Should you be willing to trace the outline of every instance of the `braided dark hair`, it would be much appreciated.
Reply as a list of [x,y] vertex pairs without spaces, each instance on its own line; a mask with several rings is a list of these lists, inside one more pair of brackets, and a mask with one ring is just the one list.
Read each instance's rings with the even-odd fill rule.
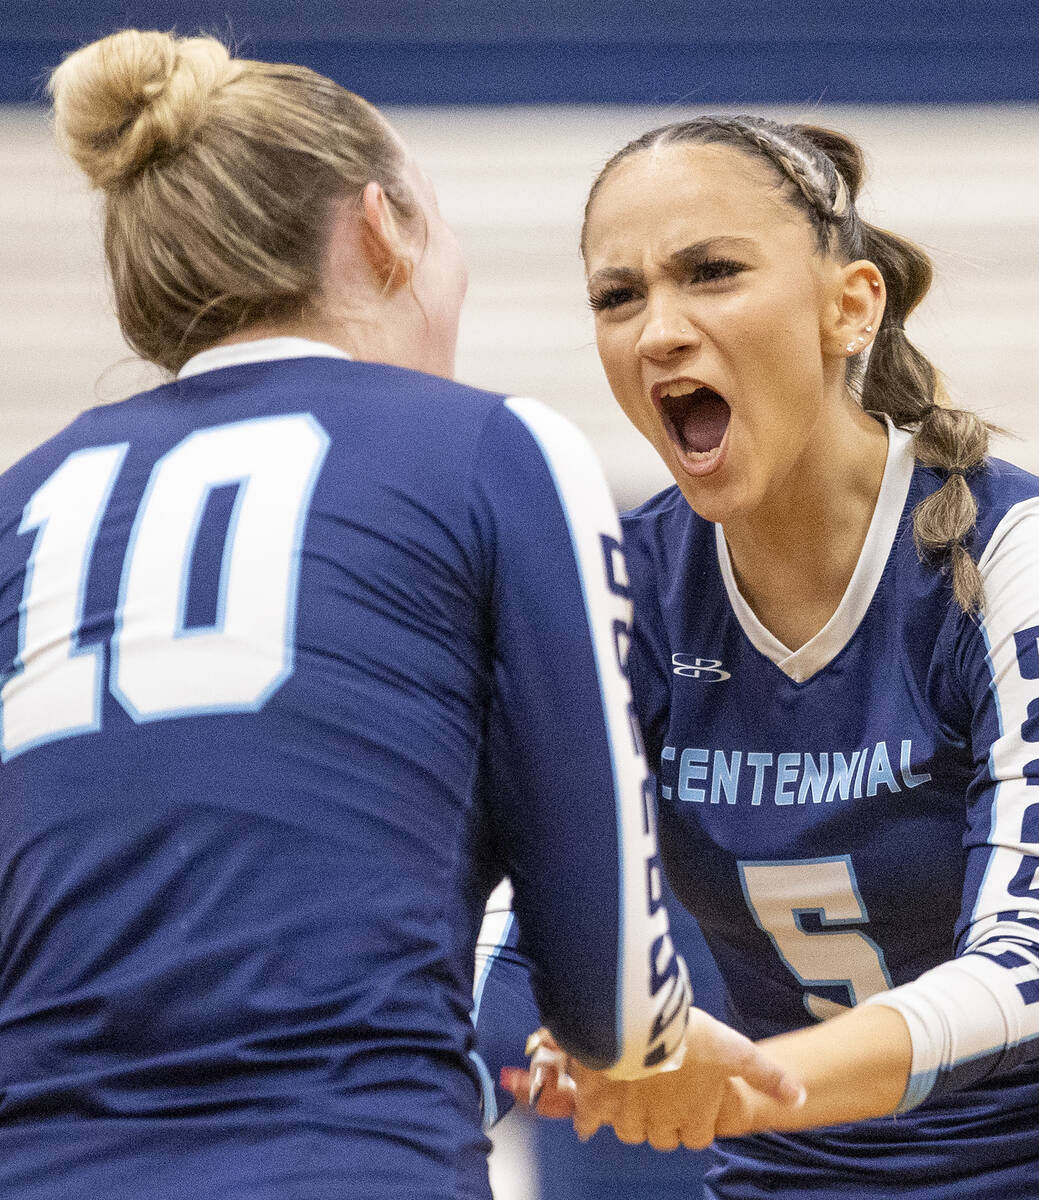
[[767,161],[786,184],[789,200],[802,210],[813,226],[820,252],[851,262],[862,258],[875,263],[884,280],[888,302],[865,365],[860,354],[849,359],[848,384],[866,410],[888,416],[898,428],[913,428],[912,452],[918,461],[945,474],[942,485],[914,509],[913,536],[921,557],[936,561],[951,572],[954,596],[965,613],[979,609],[983,594],[981,575],[967,547],[976,522],[977,505],[964,477],[984,463],[993,426],[970,411],[951,407],[936,368],[906,337],[904,324],[931,286],[932,268],[928,257],[916,244],[862,220],[855,205],[864,175],[864,158],[858,145],[843,134],[816,126],[780,123],[757,116],[704,116],[655,129],[628,143],[607,162],[593,184],[585,207],[582,250],[592,205],[604,181],[622,161],[646,149],[675,144],[716,144],[730,146]]

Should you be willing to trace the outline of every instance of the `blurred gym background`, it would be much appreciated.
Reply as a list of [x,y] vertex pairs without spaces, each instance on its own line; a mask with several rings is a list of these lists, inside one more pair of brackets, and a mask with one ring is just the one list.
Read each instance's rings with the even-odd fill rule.
[[[49,0],[0,0],[0,469],[87,407],[120,399],[158,380],[122,343],[107,295],[96,201],[52,145],[44,92],[47,74],[68,50],[124,26],[211,32],[230,40],[242,56],[307,63],[382,106],[431,176],[470,264],[471,282],[459,345],[458,378],[491,389],[538,396],[578,422],[600,451],[619,505],[632,505],[669,482],[649,448],[618,413],[598,368],[577,247],[582,206],[593,175],[617,147],[650,127],[704,111],[752,111],[835,126],[862,141],[872,169],[861,204],[868,217],[924,244],[936,263],[936,283],[909,332],[944,372],[954,401],[975,408],[1016,435],[998,442],[998,453],[1039,472],[1039,416],[1033,400],[1034,359],[1039,339],[1039,6],[1032,0],[971,4],[948,0],[731,0],[723,5],[696,0],[526,0],[369,0],[362,6],[323,0],[83,0],[75,7]],[[501,1126],[492,1160],[496,1200],[698,1197],[698,1156],[630,1152],[604,1133],[580,1149],[563,1125],[536,1130],[515,1116]],[[694,929],[682,929],[695,964],[703,961]],[[705,963],[702,994],[710,1005],[718,1000]]]

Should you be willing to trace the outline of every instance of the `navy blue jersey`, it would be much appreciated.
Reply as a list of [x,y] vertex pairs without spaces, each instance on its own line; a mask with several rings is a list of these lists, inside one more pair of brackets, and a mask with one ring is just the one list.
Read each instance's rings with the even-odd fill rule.
[[654,882],[659,880],[651,802],[625,675],[630,603],[616,520],[584,440],[546,408],[387,366],[355,362],[312,343],[276,340],[201,354],[174,383],[90,412],[0,477],[0,1194],[13,1198],[316,1200],[389,1197],[422,1200],[488,1197],[480,1105],[484,1079],[471,1028],[474,941],[490,888],[509,872],[545,1018],[568,1049],[625,1077],[652,1071],[680,1044],[687,993]]
[[677,489],[669,489],[623,520],[637,613],[630,672],[651,760],[659,763],[660,845],[675,893],[697,918],[726,983],[730,1021],[755,1039],[798,1028],[872,997],[904,1013],[913,1037],[912,1075],[900,1115],[823,1131],[755,1136],[719,1144],[709,1183],[719,1197],[916,1196],[942,1200],[1039,1195],[1039,792],[1039,539],[1039,479],[996,460],[968,480],[980,507],[973,548],[986,585],[983,610],[970,618],[954,603],[948,576],[918,558],[911,531],[912,508],[941,484],[943,477],[912,462],[906,434],[893,429],[883,485],[857,568],[833,619],[807,645],[792,653],[761,625],[738,591],[721,529],[695,516]]

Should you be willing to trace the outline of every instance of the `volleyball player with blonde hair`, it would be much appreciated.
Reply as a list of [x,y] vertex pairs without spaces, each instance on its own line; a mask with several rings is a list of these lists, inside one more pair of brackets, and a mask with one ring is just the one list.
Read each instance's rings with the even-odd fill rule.
[[[172,375],[162,387],[83,415],[0,478],[0,1191],[6,1198],[474,1200],[489,1197],[480,1108],[494,1103],[470,1024],[474,944],[486,896],[506,871],[511,876],[547,1022],[572,1053],[618,1077],[642,1077],[679,1061],[690,992],[653,887],[658,858],[622,656],[630,610],[615,513],[585,442],[536,402],[487,394],[450,381],[466,269],[428,181],[379,112],[335,83],[303,68],[234,60],[217,41],[125,30],[72,54],[51,79],[59,137],[104,197],[105,248],[119,321],[130,346]],[[788,1085],[746,1041],[703,1018],[721,1056],[776,1092]]]
[[623,519],[636,614],[629,672],[651,762],[657,764],[661,851],[676,894],[697,918],[726,983],[729,1017],[805,1080],[807,1104],[782,1111],[723,1081],[706,1097],[701,1076],[616,1085],[576,1067],[578,1127],[586,1133],[608,1120],[623,1139],[669,1148],[686,1141],[685,1112],[716,1112],[707,1194],[720,1199],[846,1197],[983,1200],[1039,1193],[1039,723],[1039,479],[988,455],[989,428],[976,414],[951,404],[932,365],[909,341],[904,324],[931,284],[931,265],[918,246],[870,224],[857,208],[864,159],[853,140],[833,131],[753,117],[708,116],[650,131],[610,159],[589,194],[582,242],[599,351],[614,397],[668,465],[676,484]]

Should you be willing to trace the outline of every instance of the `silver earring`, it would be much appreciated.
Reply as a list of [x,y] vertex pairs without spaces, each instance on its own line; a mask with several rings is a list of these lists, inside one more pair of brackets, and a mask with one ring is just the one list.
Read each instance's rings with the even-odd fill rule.
[[866,325],[865,329],[867,333],[872,333],[873,331],[873,327],[870,323]]
[[847,353],[851,354],[855,352],[855,342],[849,342],[846,347]]

